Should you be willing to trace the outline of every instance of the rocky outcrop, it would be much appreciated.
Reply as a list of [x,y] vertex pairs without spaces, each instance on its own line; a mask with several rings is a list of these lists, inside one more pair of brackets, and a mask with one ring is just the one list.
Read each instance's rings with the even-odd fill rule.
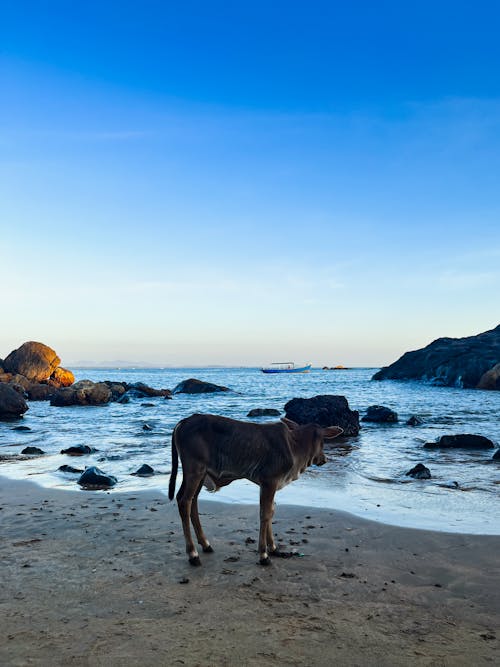
[[332,425],[340,426],[344,431],[343,436],[356,436],[359,432],[359,413],[350,409],[347,400],[344,396],[334,395],[319,395],[308,399],[300,398],[295,398],[288,402],[284,407],[287,418],[300,424],[315,423],[323,427],[334,426]]
[[478,389],[493,390],[500,390],[500,362],[492,368],[483,374],[477,386]]
[[437,442],[424,444],[424,448],[456,448],[479,449],[490,449],[495,447],[494,443],[489,439],[481,435],[467,434],[457,434],[453,435],[447,435],[441,436]]
[[230,390],[227,387],[221,386],[211,383],[198,380],[199,379],[190,378],[179,383],[173,390],[173,394],[184,393],[191,394],[208,393],[225,392]]
[[20,417],[28,410],[28,406],[22,395],[11,386],[7,384],[0,384],[0,420],[7,420]]
[[18,374],[22,375],[32,382],[40,382],[49,379],[55,370],[59,365],[61,360],[53,349],[39,342],[30,341],[23,344],[17,349],[10,353],[3,362],[3,367],[6,373]]
[[51,375],[49,379],[49,383],[57,387],[66,387],[70,386],[74,383],[75,379],[74,375],[71,371],[61,367],[57,367]]
[[385,406],[374,405],[368,407],[366,414],[362,417],[362,421],[366,422],[385,423],[394,423],[398,421],[398,416],[396,412]]
[[149,386],[141,382],[136,382],[127,386],[128,391],[132,391],[139,397],[170,397],[172,393],[169,389],[156,389]]
[[33,383],[27,390],[28,399],[32,401],[41,401],[50,400],[56,394],[58,390],[56,387],[46,384],[37,383]]
[[268,408],[257,408],[249,411],[247,417],[253,418],[256,417],[279,416],[280,415],[280,411],[276,409]]
[[103,382],[95,383],[89,380],[81,380],[72,386],[59,389],[50,399],[50,405],[58,407],[63,407],[77,405],[83,406],[96,405],[103,405],[110,402],[112,395],[111,390],[107,384]]
[[409,417],[410,418],[406,421],[406,425],[413,426],[413,427],[421,425],[425,422],[424,421],[423,419],[417,415],[413,415]]
[[382,369],[373,376],[374,380],[394,379],[399,380],[420,380],[429,381],[437,385],[467,388],[475,388],[482,384],[481,388],[500,389],[498,378],[499,370],[494,370],[500,363],[500,325],[494,329],[477,335],[458,339],[441,337],[422,349],[406,353],[398,360],[389,366]]

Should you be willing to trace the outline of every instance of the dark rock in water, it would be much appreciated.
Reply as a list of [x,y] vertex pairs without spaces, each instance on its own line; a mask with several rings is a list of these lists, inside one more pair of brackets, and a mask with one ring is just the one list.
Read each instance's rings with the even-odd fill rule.
[[46,453],[41,449],[37,447],[32,446],[28,446],[21,451],[21,454],[28,455],[42,455]]
[[58,468],[58,471],[66,473],[74,473],[80,474],[84,472],[82,469],[78,469],[68,465],[63,465]]
[[23,431],[21,432],[31,431],[31,428],[27,426],[17,426],[12,429],[12,430],[17,431]]
[[0,420],[8,420],[20,417],[28,410],[28,406],[22,395],[9,385],[0,383]]
[[253,417],[274,416],[278,416],[281,414],[279,410],[275,409],[267,408],[257,408],[249,411],[246,417]]
[[116,402],[123,404],[126,404],[130,402],[130,397],[126,394],[125,394],[120,397],[121,398],[116,399]]
[[152,476],[156,473],[155,472],[153,468],[147,464],[143,464],[135,473],[132,473],[132,475],[142,477],[148,477]]
[[334,426],[340,426],[344,431],[343,436],[356,436],[359,432],[359,413],[350,409],[347,400],[344,396],[336,395],[320,395],[308,399],[300,398],[294,398],[284,406],[286,418],[301,424],[315,423],[323,427]]
[[441,436],[437,442],[424,444],[424,448],[457,448],[480,449],[490,449],[495,447],[494,443],[486,437],[480,435],[464,434],[458,434],[454,435],[447,435]]
[[154,407],[156,406],[152,403],[141,403],[141,407]]
[[147,423],[143,425],[142,428],[145,431],[152,431],[153,429],[153,427]]
[[127,383],[123,382],[103,381],[107,385],[111,392],[111,398],[110,400],[115,402],[119,401],[121,397],[123,397],[127,390]]
[[85,469],[78,481],[78,484],[84,487],[100,489],[113,487],[117,482],[117,478],[111,475],[105,473],[95,466],[92,466]]
[[435,384],[465,388],[472,388],[479,387],[487,389],[500,389],[500,368],[496,369],[500,360],[500,325],[494,329],[477,335],[459,339],[449,338],[441,338],[434,341],[426,347],[419,350],[405,353],[401,358],[389,366],[382,369],[373,376],[374,380],[394,379],[430,381]]
[[416,415],[413,415],[406,421],[406,425],[415,426],[416,426],[420,425],[424,423],[423,419]]
[[440,487],[452,489],[459,489],[460,487],[458,482],[454,480],[449,480],[439,484]]
[[498,449],[494,454],[492,458],[492,460],[499,460],[500,462],[500,449]]
[[141,382],[136,382],[128,385],[128,391],[133,390],[138,396],[142,397],[146,396],[153,397],[162,396],[166,397],[171,395],[172,392],[168,389],[155,389]]
[[105,382],[96,383],[88,380],[82,380],[69,387],[60,388],[55,395],[51,398],[50,403],[52,406],[61,407],[76,405],[82,406],[107,404],[111,400],[112,394],[111,390]]
[[398,421],[398,416],[396,412],[385,406],[373,405],[375,406],[369,406],[367,409],[366,415],[362,417],[362,421],[366,422],[387,423],[394,423]]
[[59,365],[61,360],[53,349],[41,343],[31,341],[25,343],[9,354],[3,363],[4,370],[9,373],[17,373],[34,382],[39,382],[48,379]]
[[431,479],[431,473],[429,469],[421,463],[419,463],[413,468],[404,474],[407,476],[409,476],[415,479]]
[[78,445],[76,446],[72,446],[66,449],[61,450],[60,454],[65,454],[71,456],[81,456],[91,454],[97,451],[96,449],[86,445]]
[[198,380],[199,379],[190,378],[179,383],[173,390],[172,394],[184,393],[191,394],[208,393],[212,393],[229,391],[228,387],[221,386],[211,383]]
[[55,387],[48,384],[40,383],[34,383],[27,389],[28,399],[32,401],[42,401],[49,400],[57,393],[58,389]]

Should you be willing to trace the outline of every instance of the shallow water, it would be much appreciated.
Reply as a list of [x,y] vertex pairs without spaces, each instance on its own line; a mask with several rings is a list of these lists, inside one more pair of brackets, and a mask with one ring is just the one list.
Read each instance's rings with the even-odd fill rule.
[[[329,463],[319,469],[311,468],[298,480],[278,493],[277,502],[340,509],[368,518],[392,524],[457,532],[499,534],[500,462],[491,461],[494,450],[425,450],[422,443],[435,440],[443,434],[474,433],[487,436],[497,443],[500,409],[500,393],[429,386],[421,383],[375,382],[369,380],[376,369],[360,369],[333,371],[314,370],[308,374],[286,375],[264,375],[256,369],[240,368],[184,369],[74,369],[76,379],[140,381],[157,388],[172,388],[181,380],[193,377],[228,386],[232,392],[218,394],[176,395],[171,401],[160,398],[133,399],[127,404],[112,403],[106,406],[55,408],[44,402],[32,402],[23,420],[18,423],[0,423],[0,454],[18,453],[28,445],[39,446],[48,455],[28,461],[1,464],[0,473],[13,478],[27,478],[45,486],[75,490],[77,475],[57,472],[59,465],[68,464],[80,468],[93,464],[118,477],[117,490],[156,488],[166,492],[170,467],[170,443],[172,430],[178,420],[194,412],[206,412],[244,419],[251,408],[272,406],[282,411],[285,403],[293,397],[309,397],[320,394],[341,394],[347,397],[350,407],[363,413],[369,405],[383,404],[399,413],[400,423],[388,425],[364,424],[359,436],[346,440],[343,447],[326,447]],[[230,502],[258,502],[258,487],[248,482],[239,480],[215,495],[202,491],[203,497]],[[61,449],[78,444],[89,444],[100,451],[78,459],[59,454]],[[418,462],[426,464],[432,472],[432,480],[412,480],[403,474]],[[162,474],[146,479],[130,476],[142,463],[148,463]],[[405,426],[405,420],[416,413],[426,421],[421,427]],[[32,429],[24,432],[12,430],[20,423]],[[441,486],[453,481],[458,483],[458,489]],[[143,431],[143,424],[150,424],[152,431]]]

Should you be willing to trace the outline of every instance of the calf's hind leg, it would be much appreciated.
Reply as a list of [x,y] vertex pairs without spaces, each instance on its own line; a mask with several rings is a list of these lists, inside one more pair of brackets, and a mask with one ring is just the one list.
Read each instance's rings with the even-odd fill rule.
[[194,476],[192,475],[185,475],[177,496],[178,508],[182,523],[189,563],[194,566],[199,566],[201,563],[198,552],[192,539],[190,522],[193,499],[198,488],[203,479],[204,474]]
[[202,547],[202,548],[205,553],[209,553],[213,552],[213,549],[205,535],[201,525],[198,509],[198,497],[201,490],[203,486],[203,479],[199,485],[197,490],[192,500],[191,511],[191,519],[197,538],[198,542]]
[[259,552],[260,564],[265,566],[271,563],[268,553],[268,545],[269,535],[273,545],[272,530],[273,504],[276,487],[274,484],[262,484],[260,492],[260,522],[259,545]]

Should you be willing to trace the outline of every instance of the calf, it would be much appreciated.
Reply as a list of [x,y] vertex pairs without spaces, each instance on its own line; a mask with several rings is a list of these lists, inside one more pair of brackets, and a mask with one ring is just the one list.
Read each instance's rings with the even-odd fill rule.
[[275,492],[300,476],[309,465],[322,465],[327,462],[323,450],[323,441],[335,438],[343,432],[342,428],[335,426],[323,428],[315,424],[301,426],[285,418],[276,423],[258,424],[207,414],[194,414],[176,424],[172,436],[172,469],[169,486],[169,497],[172,501],[174,496],[179,456],[183,467],[183,480],[177,495],[178,508],[182,522],[189,562],[193,565],[201,565],[200,559],[191,535],[190,519],[193,525],[197,539],[205,553],[213,550],[202,529],[199,517],[197,499],[203,484],[210,490],[215,491],[237,479],[247,479],[260,486],[260,521],[259,548],[260,564],[270,565],[269,555],[277,552],[272,530]]

